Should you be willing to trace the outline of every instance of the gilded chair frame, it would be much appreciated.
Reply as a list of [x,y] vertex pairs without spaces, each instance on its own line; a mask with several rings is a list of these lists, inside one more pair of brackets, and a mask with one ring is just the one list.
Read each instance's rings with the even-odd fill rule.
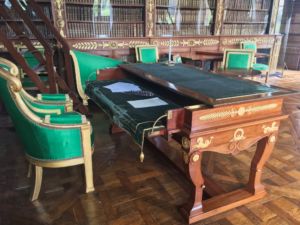
[[155,45],[138,45],[136,46],[135,47],[136,61],[138,62],[142,62],[142,58],[141,51],[143,49],[155,49],[156,53],[156,63],[158,62],[159,58],[158,47]]
[[71,49],[70,54],[73,60],[74,67],[75,73],[76,85],[78,93],[82,100],[84,105],[88,105],[88,102],[89,98],[85,93],[82,87],[82,83],[80,75],[80,70],[78,60],[74,52]]
[[247,66],[247,69],[251,69],[252,67],[255,54],[256,53],[252,50],[236,49],[225,49],[224,51],[224,55],[223,59],[222,66],[224,69],[227,69],[229,61],[228,59],[228,55],[231,54],[248,54],[250,56],[249,59]]
[[22,85],[19,79],[8,72],[0,68],[0,77],[4,78],[7,82],[7,87],[11,95],[13,100],[21,113],[22,113],[24,117],[36,124],[50,129],[57,129],[61,130],[68,129],[80,129],[82,148],[83,149],[82,156],[77,158],[64,160],[41,160],[33,158],[27,154],[26,156],[27,160],[33,165],[35,166],[35,183],[33,192],[31,200],[33,201],[37,199],[39,195],[41,186],[42,180],[43,167],[48,168],[54,168],[67,167],[77,165],[84,164],[85,170],[86,192],[94,191],[93,177],[92,164],[92,154],[91,139],[90,137],[92,130],[90,122],[83,115],[84,119],[81,124],[69,124],[65,125],[57,124],[50,124],[46,118],[41,118],[32,112],[27,106],[24,102],[21,93],[22,89]]

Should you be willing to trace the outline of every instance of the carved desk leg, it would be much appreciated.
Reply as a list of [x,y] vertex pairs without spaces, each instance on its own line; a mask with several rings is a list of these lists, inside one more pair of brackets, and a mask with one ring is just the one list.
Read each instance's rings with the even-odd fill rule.
[[188,173],[191,180],[193,184],[193,191],[187,203],[183,206],[183,210],[184,212],[187,216],[190,222],[192,218],[198,215],[203,213],[202,197],[203,195],[204,181],[201,170],[202,154],[203,153],[195,152],[189,155],[188,166]]
[[268,137],[266,137],[260,140],[257,145],[257,149],[251,163],[249,179],[247,187],[248,187],[248,190],[254,194],[256,194],[260,192],[264,192],[264,186],[261,182],[262,171],[264,166],[266,162],[269,158],[275,145],[277,134],[273,134]]

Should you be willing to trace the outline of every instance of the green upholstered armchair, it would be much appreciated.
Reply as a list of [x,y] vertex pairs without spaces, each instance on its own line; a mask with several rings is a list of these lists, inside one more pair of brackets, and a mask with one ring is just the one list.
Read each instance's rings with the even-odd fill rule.
[[245,69],[247,70],[252,68],[254,53],[254,51],[252,50],[232,49],[225,49],[224,53],[223,62],[223,69],[230,70],[230,69],[237,70],[241,69],[241,70]]
[[146,45],[148,46],[143,45],[141,46],[137,46],[135,47],[136,59],[137,62],[146,63],[157,63],[159,59],[158,49],[157,46],[153,45]]
[[22,89],[22,85],[19,79],[0,67],[0,96],[8,112],[11,117],[25,150],[26,157],[31,164],[35,166],[35,183],[32,198],[32,200],[37,200],[40,191],[42,179],[43,168],[54,168],[65,167],[83,164],[85,169],[86,192],[94,191],[92,165],[92,128],[89,121],[82,115],[78,113],[67,113],[59,115],[48,115],[41,117],[31,111],[28,107],[21,95]]
[[102,70],[111,68],[115,68],[124,63],[122,61],[114,59],[96,55],[91,54],[74,50],[70,50],[70,54],[73,60],[73,63],[75,72],[76,80],[76,84],[77,90],[85,105],[89,104],[88,103],[88,97],[85,93],[86,86],[86,82],[96,80],[97,76],[97,70]]
[[[254,57],[254,60],[252,68],[255,70],[260,70],[258,71],[266,72],[266,78],[265,83],[267,83],[267,81],[269,74],[269,66],[265,64],[257,63],[256,61],[256,57]],[[257,46],[256,42],[250,41],[244,41],[246,42],[241,42],[240,44],[241,49],[249,49],[254,51],[255,54],[257,51]]]
[[[61,114],[67,112],[72,112],[73,110],[73,103],[68,94],[38,94],[36,98],[29,94],[22,88],[23,89],[19,92],[24,101],[27,105],[32,111],[40,116],[48,114]],[[12,76],[19,78],[19,70],[17,66],[15,64],[8,60],[0,57],[0,68],[2,68],[7,71],[9,71]]]

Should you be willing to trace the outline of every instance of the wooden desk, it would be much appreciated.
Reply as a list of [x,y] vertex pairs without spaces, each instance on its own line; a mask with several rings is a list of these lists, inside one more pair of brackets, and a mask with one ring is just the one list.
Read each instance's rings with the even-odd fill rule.
[[[270,156],[278,136],[280,121],[289,117],[282,112],[283,97],[293,92],[282,88],[266,86],[256,82],[232,78],[202,71],[198,69],[180,64],[171,67],[160,64],[123,64],[118,72],[108,71],[103,71],[98,81],[87,87],[87,95],[107,112],[112,114],[109,118],[115,118],[115,122],[126,130],[127,124],[123,125],[120,119],[124,118],[128,121],[135,121],[128,112],[133,110],[122,98],[128,98],[128,94],[111,93],[104,88],[105,82],[129,81],[134,83],[144,90],[153,92],[155,96],[163,99],[176,107],[163,112],[161,116],[167,117],[158,132],[148,133],[147,138],[160,151],[168,157],[186,176],[192,185],[192,190],[188,199],[179,209],[187,219],[188,224],[193,223],[261,198],[266,194],[264,186],[261,182],[262,171],[266,162]],[[208,151],[223,154],[237,154],[258,143],[255,154],[251,162],[249,178],[248,182],[244,187],[228,193],[223,193],[222,188],[209,177],[205,177],[201,171],[203,153]],[[157,113],[156,107],[144,108],[144,113],[140,111],[132,114],[136,116]],[[206,200],[203,199],[203,192],[207,193],[210,198]],[[131,130],[126,131],[135,137],[135,133]],[[144,119],[149,122],[149,118]]]
[[249,77],[253,78],[261,75],[263,73],[260,71],[251,69],[247,70],[237,69],[236,70],[232,69],[228,70],[222,69],[219,69],[213,73],[225,75],[227,76],[240,78]]
[[[204,56],[209,57],[215,57],[215,59],[219,59],[222,58],[223,60],[224,52],[224,51],[217,50],[211,51],[213,50],[198,50],[197,49],[196,54],[200,55],[204,57]],[[269,57],[269,54],[262,53],[258,53],[258,51],[255,55],[256,58],[264,58]]]

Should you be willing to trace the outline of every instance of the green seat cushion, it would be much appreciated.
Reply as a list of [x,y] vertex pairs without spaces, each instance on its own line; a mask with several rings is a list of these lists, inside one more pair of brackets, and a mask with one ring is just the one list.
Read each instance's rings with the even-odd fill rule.
[[265,64],[256,63],[255,65],[254,63],[252,68],[255,70],[264,71],[269,70],[269,66]]

